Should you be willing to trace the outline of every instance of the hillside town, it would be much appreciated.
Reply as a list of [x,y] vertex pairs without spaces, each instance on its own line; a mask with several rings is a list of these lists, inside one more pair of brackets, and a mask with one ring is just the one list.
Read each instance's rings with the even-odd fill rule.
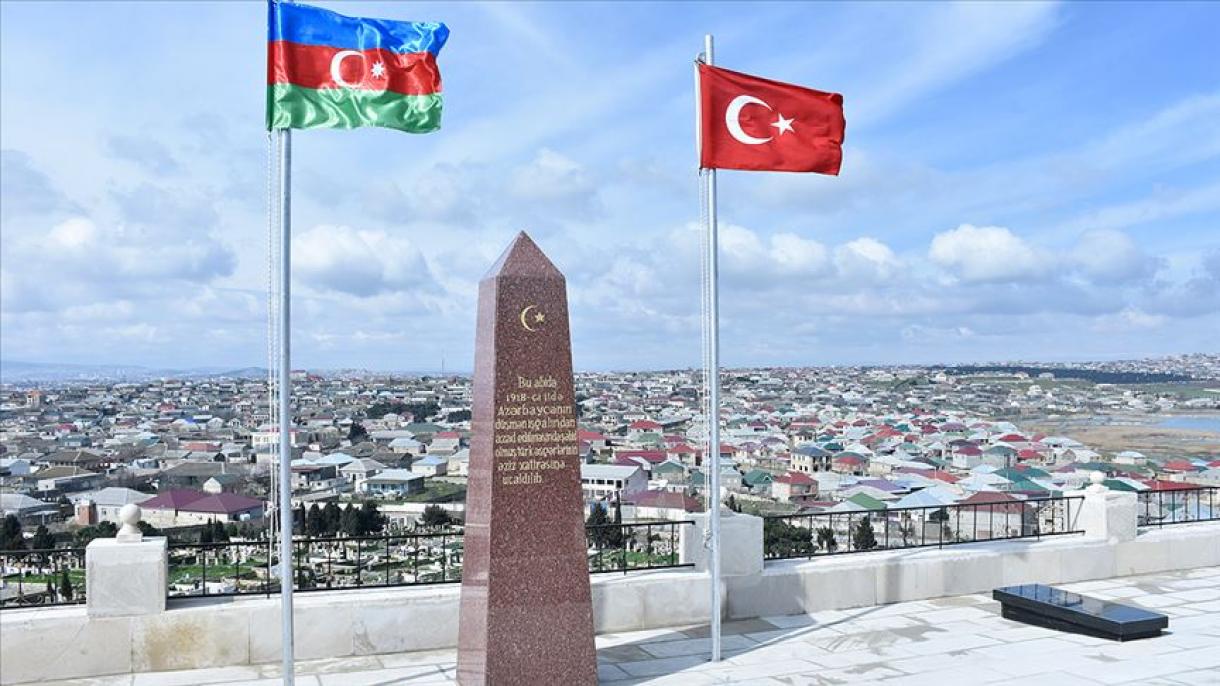
[[[1152,448],[1099,447],[1068,436],[1073,426],[1155,426],[1166,417],[1220,418],[1220,355],[1196,355],[1162,360],[1046,368],[1035,374],[998,368],[836,368],[731,370],[723,376],[721,483],[732,507],[762,514],[862,511],[1037,499],[1082,487],[1092,471],[1102,471],[1111,488],[1141,492],[1220,484],[1220,440],[1214,425],[1201,431],[1160,431]],[[5,388],[0,413],[0,478],[3,515],[17,518],[28,537],[42,524],[54,536],[117,520],[122,504],[138,503],[148,525],[189,535],[217,525],[250,537],[260,534],[273,507],[273,452],[279,434],[270,422],[267,384],[261,379],[221,377]],[[307,516],[334,503],[340,511],[373,505],[389,530],[414,529],[431,506],[455,524],[462,520],[470,438],[470,379],[462,376],[408,377],[295,373],[296,423],[292,430],[292,503]],[[588,510],[609,509],[622,521],[675,520],[705,508],[707,473],[701,375],[693,370],[586,374],[577,375],[581,477]],[[1067,427],[1061,434],[1040,429],[1048,425]],[[1105,382],[1107,375],[1129,382]]]

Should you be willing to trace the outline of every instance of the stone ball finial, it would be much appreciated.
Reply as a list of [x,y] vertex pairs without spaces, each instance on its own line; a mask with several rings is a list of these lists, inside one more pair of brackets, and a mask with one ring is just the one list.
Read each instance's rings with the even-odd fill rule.
[[1103,472],[1095,470],[1090,473],[1089,478],[1092,485],[1087,489],[1091,492],[1098,493],[1106,491],[1108,489],[1103,484],[1106,477]]
[[129,503],[123,506],[119,512],[118,517],[122,525],[115,538],[121,541],[139,541],[143,540],[143,535],[138,525],[142,517],[142,510],[137,504]]

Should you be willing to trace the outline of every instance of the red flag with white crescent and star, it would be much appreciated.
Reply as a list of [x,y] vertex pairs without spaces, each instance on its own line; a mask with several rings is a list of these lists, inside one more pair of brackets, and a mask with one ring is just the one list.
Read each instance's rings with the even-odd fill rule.
[[775,81],[698,63],[700,119],[700,167],[707,168],[772,171],[810,172],[838,175],[841,164],[845,125],[842,95]]

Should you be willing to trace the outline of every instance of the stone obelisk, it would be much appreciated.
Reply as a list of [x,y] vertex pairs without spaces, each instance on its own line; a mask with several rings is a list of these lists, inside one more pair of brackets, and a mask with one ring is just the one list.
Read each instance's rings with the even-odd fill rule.
[[593,684],[597,681],[589,575],[587,566],[565,278],[525,233],[520,233],[480,283],[479,293],[470,455],[459,632],[458,681],[465,686],[480,684],[506,685]]

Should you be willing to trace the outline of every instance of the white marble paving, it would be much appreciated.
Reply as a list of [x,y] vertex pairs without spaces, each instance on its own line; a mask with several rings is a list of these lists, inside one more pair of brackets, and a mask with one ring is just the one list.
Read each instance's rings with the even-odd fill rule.
[[[723,662],[708,662],[706,628],[688,627],[598,636],[600,681],[611,686],[715,685],[780,686],[874,683],[896,686],[963,684],[1029,684],[1032,679],[1057,686],[1109,684],[1220,685],[1220,566],[1180,572],[1064,585],[1068,589],[1097,596],[1106,595],[1171,613],[1169,632],[1160,637],[1122,643],[1019,624],[1000,617],[997,604],[980,594],[798,616],[771,617],[726,625]],[[297,683],[303,686],[386,685],[426,686],[455,683],[454,650],[438,650],[355,658],[299,661]],[[279,665],[270,665],[142,674],[41,683],[45,686],[210,686],[269,685],[279,683]]]

